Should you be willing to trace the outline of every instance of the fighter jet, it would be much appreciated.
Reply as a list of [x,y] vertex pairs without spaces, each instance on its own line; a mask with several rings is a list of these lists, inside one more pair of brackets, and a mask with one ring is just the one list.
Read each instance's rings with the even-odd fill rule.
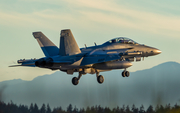
[[82,75],[84,75],[88,73],[91,74],[96,74],[97,79],[98,83],[102,84],[104,81],[104,77],[101,75],[99,75],[100,72],[113,70],[116,69],[125,69],[122,73],[123,78],[124,77],[128,77],[131,75],[130,74],[126,69],[131,66],[133,61],[140,61],[145,57],[156,55],[161,53],[161,51],[160,50],[153,47],[148,46],[140,44],[128,38],[124,37],[118,37],[110,40],[106,42],[101,45],[97,45],[89,47],[79,48],[75,39],[70,29],[64,29],[66,30],[61,30],[60,39],[60,43],[59,48],[52,42],[41,32],[33,32],[33,35],[39,44],[45,56],[41,58],[37,59],[21,59],[17,61],[19,65],[10,66],[10,67],[19,66],[27,66],[34,67],[45,68],[53,70],[59,70],[67,73],[68,74],[74,74],[72,73],[77,72],[79,73],[78,77],[76,77],[72,78],[72,83],[73,85],[77,85]]

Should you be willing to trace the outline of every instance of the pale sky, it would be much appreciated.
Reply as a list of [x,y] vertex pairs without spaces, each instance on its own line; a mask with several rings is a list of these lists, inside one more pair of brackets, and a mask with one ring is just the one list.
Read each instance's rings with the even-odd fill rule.
[[[24,67],[12,68],[7,66],[16,64],[17,60],[25,58],[36,58],[45,57],[37,42],[32,35],[32,32],[37,31],[41,31],[59,47],[60,33],[61,29],[71,29],[77,42],[80,47],[84,47],[84,43],[88,46],[93,46],[95,41],[98,45],[113,38],[123,36],[130,38],[136,42],[160,49],[162,53],[156,56],[145,58],[145,60],[140,62],[134,62],[132,67],[127,70],[131,72],[139,70],[147,69],[164,62],[173,61],[180,62],[180,22],[180,0],[169,1],[171,0],[153,0],[149,1],[139,0],[134,1],[132,0],[91,0],[87,1],[83,0],[14,0],[0,0],[0,35],[1,41],[0,40],[1,49],[0,47],[1,54],[0,63],[0,81],[16,79],[31,80],[36,77],[41,75],[53,73],[53,71],[46,69]],[[118,74],[122,74],[120,70]],[[73,76],[77,76],[76,72]],[[111,71],[107,73],[114,73]]]

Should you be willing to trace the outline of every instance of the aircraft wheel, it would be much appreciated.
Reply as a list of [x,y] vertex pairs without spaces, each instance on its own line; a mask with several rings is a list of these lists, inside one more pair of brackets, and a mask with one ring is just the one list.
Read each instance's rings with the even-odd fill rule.
[[104,77],[101,75],[100,74],[97,78],[98,83],[102,84],[104,81]]
[[122,73],[122,77],[126,77],[125,72],[127,71],[123,71]]
[[78,78],[77,77],[73,77],[72,79],[72,83],[73,85],[77,85],[79,82]]
[[126,77],[129,77],[130,75],[129,71],[126,71],[125,74]]

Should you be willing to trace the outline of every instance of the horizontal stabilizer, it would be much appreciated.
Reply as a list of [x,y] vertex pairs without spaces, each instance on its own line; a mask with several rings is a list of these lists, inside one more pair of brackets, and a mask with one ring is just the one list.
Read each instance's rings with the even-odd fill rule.
[[35,64],[33,63],[26,63],[28,64],[16,65],[12,65],[8,67],[15,67],[22,66],[35,67]]
[[35,67],[35,61],[37,61],[37,59],[20,59],[22,60],[18,60],[17,63],[22,65],[14,65],[8,67],[11,67],[23,66],[34,67]]

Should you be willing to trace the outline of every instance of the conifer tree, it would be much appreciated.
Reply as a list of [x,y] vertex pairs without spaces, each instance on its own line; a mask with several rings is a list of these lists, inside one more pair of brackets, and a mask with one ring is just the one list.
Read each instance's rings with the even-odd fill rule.
[[144,107],[145,106],[141,105],[139,113],[145,113]]
[[43,104],[40,110],[40,113],[46,113],[46,108],[45,104]]
[[48,103],[47,105],[47,109],[46,113],[51,113],[51,109]]
[[153,107],[154,106],[150,105],[147,110],[146,113],[154,113]]
[[73,108],[71,104],[69,104],[68,108],[67,106],[67,111],[68,113],[72,113]]
[[137,109],[133,103],[132,108],[133,113],[138,113],[138,107]]

